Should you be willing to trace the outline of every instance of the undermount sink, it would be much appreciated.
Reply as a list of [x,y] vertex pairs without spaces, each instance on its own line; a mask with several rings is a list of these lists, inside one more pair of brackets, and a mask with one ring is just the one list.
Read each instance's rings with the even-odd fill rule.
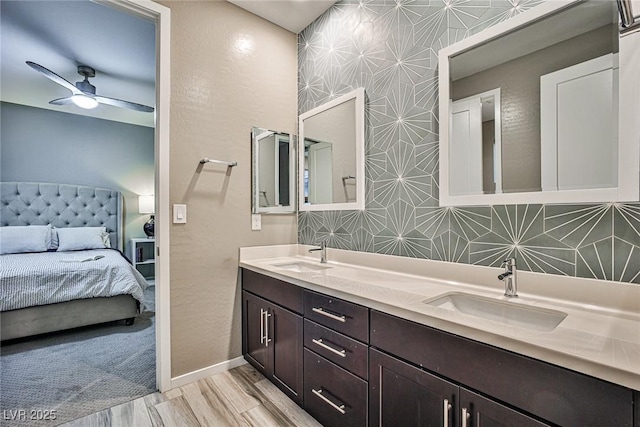
[[506,324],[543,332],[548,332],[553,330],[566,318],[567,314],[556,310],[523,305],[514,301],[494,299],[460,292],[452,292],[440,296],[434,299],[422,301],[426,304],[469,315]]
[[308,272],[318,272],[332,267],[328,266],[306,262],[291,262],[276,264],[270,264],[275,267],[291,271],[303,273]]

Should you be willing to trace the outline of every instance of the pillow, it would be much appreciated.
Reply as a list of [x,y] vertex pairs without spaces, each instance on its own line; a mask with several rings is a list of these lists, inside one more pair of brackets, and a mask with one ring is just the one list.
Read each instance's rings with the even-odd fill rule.
[[110,247],[109,236],[105,227],[70,227],[66,228],[55,228],[58,236],[58,246],[57,251],[64,251],[90,249],[102,249]]
[[0,254],[37,252],[42,252],[46,251],[51,243],[51,225],[32,225],[30,226],[10,226],[0,227]]

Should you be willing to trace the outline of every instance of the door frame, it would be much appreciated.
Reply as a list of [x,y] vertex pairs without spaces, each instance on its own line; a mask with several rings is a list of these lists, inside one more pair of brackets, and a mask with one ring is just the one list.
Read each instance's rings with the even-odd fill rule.
[[154,149],[155,155],[155,228],[156,232],[155,245],[156,262],[155,267],[156,307],[156,384],[161,393],[172,388],[171,367],[170,300],[170,214],[169,188],[170,178],[169,172],[170,154],[170,37],[171,20],[169,8],[149,0],[103,0],[107,5],[126,13],[155,22],[156,28],[156,93]]

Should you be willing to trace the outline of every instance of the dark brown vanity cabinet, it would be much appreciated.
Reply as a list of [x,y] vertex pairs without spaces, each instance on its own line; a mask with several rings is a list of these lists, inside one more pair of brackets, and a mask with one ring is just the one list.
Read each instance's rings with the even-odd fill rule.
[[640,427],[639,392],[525,356],[299,287],[243,268],[243,353],[247,360],[296,402],[325,426],[368,426],[531,427],[551,426],[574,427]]
[[367,426],[368,400],[368,357],[369,309],[365,307],[325,295],[305,290],[304,295],[304,407],[309,413],[326,427],[333,426]]
[[[392,394],[385,387],[399,387],[388,383],[402,382],[411,377],[409,368],[399,369],[398,360],[402,359],[415,370],[415,377],[424,378],[419,372],[428,371],[439,378],[458,385],[459,390],[452,407],[457,408],[449,425],[454,426],[532,426],[555,425],[570,427],[597,426],[630,427],[634,425],[633,391],[629,389],[550,364],[390,315],[371,310],[370,319],[371,326],[370,397],[372,404],[370,415],[385,408],[384,398],[381,405],[375,403],[380,400],[374,393],[381,394],[383,398]],[[385,368],[391,372],[382,381],[382,393],[377,389],[379,378],[374,376],[374,370],[385,372]],[[374,359],[374,348],[392,354],[393,358]],[[423,385],[415,388],[427,390]],[[438,396],[443,406],[443,396]],[[463,420],[462,414],[463,408],[466,415]],[[432,399],[435,403],[437,392]]]
[[[294,311],[302,312],[302,291],[299,287],[265,276],[243,269],[243,352],[245,359],[255,367],[298,404],[302,404],[303,394],[303,318]],[[282,306],[265,298],[275,299],[287,306]],[[252,289],[266,298],[250,293],[247,289]]]
[[370,409],[370,425],[375,426],[452,426],[458,407],[458,386],[400,360],[375,350],[370,349],[370,379],[369,383]]
[[413,426],[506,427],[538,427],[549,426],[525,415],[423,370],[417,367],[373,349],[370,349],[370,421],[372,426],[393,426],[400,425],[408,427]]

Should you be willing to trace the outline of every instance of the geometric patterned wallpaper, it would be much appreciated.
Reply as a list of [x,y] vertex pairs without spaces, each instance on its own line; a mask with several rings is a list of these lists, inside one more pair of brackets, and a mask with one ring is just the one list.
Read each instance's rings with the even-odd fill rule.
[[366,190],[365,211],[298,212],[298,241],[304,244],[316,244],[326,240],[328,247],[498,267],[503,259],[514,256],[521,270],[640,283],[640,204],[524,205],[465,207],[438,207],[438,89],[437,56],[439,49],[539,4],[541,0],[362,0],[339,2],[298,35],[298,98],[300,114],[358,87],[364,87],[366,94],[366,147],[365,160]]

